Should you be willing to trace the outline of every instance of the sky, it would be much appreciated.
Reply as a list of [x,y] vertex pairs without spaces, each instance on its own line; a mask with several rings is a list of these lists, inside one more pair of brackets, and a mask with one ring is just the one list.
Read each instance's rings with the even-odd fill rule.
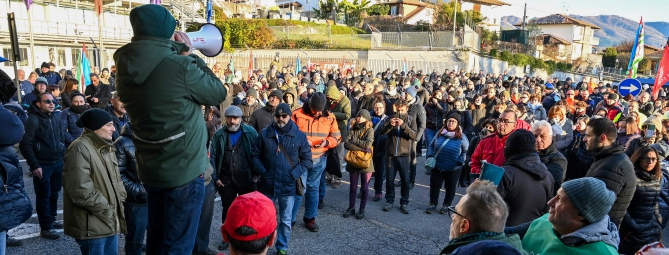
[[511,6],[496,7],[491,9],[486,8],[481,10],[484,17],[500,19],[503,16],[513,16],[522,17],[525,2],[528,6],[527,15],[529,18],[546,16],[557,13],[566,13],[572,15],[590,16],[605,15],[615,15],[638,21],[643,16],[644,22],[661,21],[669,22],[669,16],[666,14],[669,9],[669,0],[634,0],[630,1],[614,0],[515,0],[501,0],[511,4]]

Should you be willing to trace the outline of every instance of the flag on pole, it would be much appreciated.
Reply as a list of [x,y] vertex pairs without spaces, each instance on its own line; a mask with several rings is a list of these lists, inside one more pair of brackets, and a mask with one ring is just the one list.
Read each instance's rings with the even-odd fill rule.
[[407,63],[406,58],[404,58],[402,72],[403,70],[404,74],[407,74],[407,69],[408,71],[407,67]]
[[661,89],[663,85],[667,83],[668,80],[669,82],[669,45],[668,45],[664,47],[664,52],[659,65],[653,89],[653,96],[656,100],[657,99],[659,90]]
[[254,69],[254,61],[252,53],[252,51],[250,51],[249,63],[248,68],[248,76],[247,80],[250,80],[251,76],[252,77]]
[[97,16],[99,17],[102,14],[103,10],[103,5],[102,0],[95,0],[94,4],[96,15]]
[[301,63],[299,55],[299,53],[296,60],[296,67],[295,74],[296,76],[299,72],[300,74],[301,68]]
[[26,6],[26,7],[28,11],[33,3],[33,0],[24,0],[24,2]]
[[342,57],[342,62],[341,66],[340,71],[341,72],[345,75],[347,74],[345,66],[345,56]]
[[208,0],[207,3],[206,9],[206,13],[207,23],[211,23],[212,13],[212,0]]
[[644,27],[643,18],[641,18],[638,29],[636,35],[636,39],[633,46],[631,54],[631,58],[628,66],[629,78],[637,78],[637,70],[639,62],[644,58]]
[[87,56],[87,49],[85,43],[83,43],[83,45],[81,53],[79,57],[79,59],[77,67],[77,77],[79,80],[79,92],[83,92],[85,87],[89,84],[91,84],[90,77],[90,63]]

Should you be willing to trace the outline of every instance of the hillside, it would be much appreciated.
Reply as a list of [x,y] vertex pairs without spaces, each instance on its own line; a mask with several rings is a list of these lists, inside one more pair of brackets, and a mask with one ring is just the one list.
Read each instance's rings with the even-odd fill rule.
[[[602,28],[595,32],[595,36],[600,38],[599,48],[601,49],[619,44],[623,41],[630,41],[634,39],[638,25],[638,21],[634,21],[629,19],[614,15],[587,16],[571,15],[571,17],[594,24]],[[647,22],[645,28],[645,43],[659,48],[665,44],[669,35],[669,23],[665,22]],[[502,29],[511,29],[513,24],[517,24],[523,20],[515,16],[504,16],[501,20]]]

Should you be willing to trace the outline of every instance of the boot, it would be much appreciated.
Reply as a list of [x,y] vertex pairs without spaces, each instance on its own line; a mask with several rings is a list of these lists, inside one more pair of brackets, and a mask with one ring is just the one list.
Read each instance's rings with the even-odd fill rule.
[[363,219],[365,216],[365,210],[366,209],[362,208],[360,209],[359,209],[355,216],[357,220],[358,219]]
[[351,216],[355,215],[355,207],[349,207],[345,212],[343,215],[344,218],[347,218]]

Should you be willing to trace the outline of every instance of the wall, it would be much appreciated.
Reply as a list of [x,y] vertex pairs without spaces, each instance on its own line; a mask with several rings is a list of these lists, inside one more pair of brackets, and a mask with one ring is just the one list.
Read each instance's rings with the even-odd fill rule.
[[574,33],[573,25],[567,24],[556,24],[554,25],[538,25],[538,26],[541,30],[543,34],[550,34],[571,42],[572,42]]

